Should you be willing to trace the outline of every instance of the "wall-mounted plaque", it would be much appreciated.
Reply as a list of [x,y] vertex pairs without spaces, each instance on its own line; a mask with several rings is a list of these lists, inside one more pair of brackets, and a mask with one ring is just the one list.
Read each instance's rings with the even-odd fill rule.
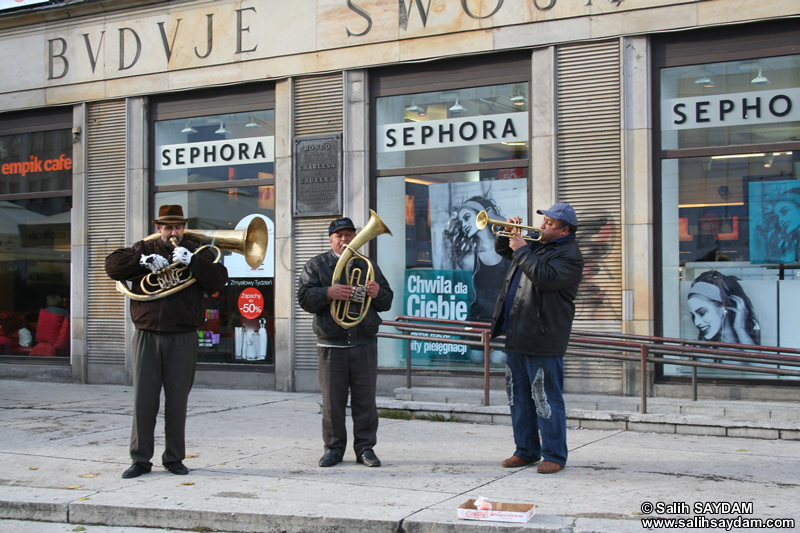
[[342,134],[296,138],[294,154],[294,215],[299,217],[308,216],[323,216],[340,215],[342,211]]

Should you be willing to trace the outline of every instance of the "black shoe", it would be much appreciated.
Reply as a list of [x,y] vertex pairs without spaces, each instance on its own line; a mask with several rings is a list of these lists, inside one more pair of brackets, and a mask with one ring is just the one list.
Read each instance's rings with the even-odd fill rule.
[[186,475],[189,473],[189,469],[180,461],[177,461],[169,463],[163,465],[167,470],[176,475]]
[[319,467],[330,467],[335,465],[341,462],[342,458],[335,450],[331,449],[327,449],[324,455],[319,461]]
[[138,463],[134,463],[122,474],[122,478],[127,479],[138,477],[143,474],[151,472],[151,467]]
[[375,455],[374,451],[370,449],[366,449],[357,458],[357,462],[369,467],[381,467],[381,462],[377,456]]

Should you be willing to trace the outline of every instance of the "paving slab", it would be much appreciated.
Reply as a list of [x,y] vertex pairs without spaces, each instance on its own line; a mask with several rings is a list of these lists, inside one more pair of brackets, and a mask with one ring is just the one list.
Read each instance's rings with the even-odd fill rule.
[[[0,477],[0,529],[17,532],[60,533],[80,526],[97,533],[181,530],[232,532],[379,531],[413,533],[480,531],[484,533],[504,533],[509,531],[618,533],[641,530],[648,504],[722,502],[751,504],[749,518],[790,518],[800,525],[796,494],[800,492],[800,440],[725,437],[574,427],[568,430],[569,461],[566,469],[554,475],[537,475],[536,466],[505,470],[499,463],[514,451],[512,428],[507,424],[440,422],[419,419],[381,418],[376,451],[384,465],[376,469],[357,464],[351,447],[343,463],[331,468],[319,468],[317,462],[322,453],[319,394],[195,389],[190,395],[185,464],[192,470],[188,476],[174,476],[156,463],[151,473],[126,481],[120,475],[127,468],[131,394],[129,387],[0,381],[0,460],[5,465]],[[497,501],[535,504],[537,513],[527,525],[459,520],[455,511],[462,502],[481,496]],[[603,419],[697,421],[707,415],[654,413],[654,419],[634,412],[595,412]],[[156,454],[164,447],[159,417]],[[662,512],[668,518],[694,515]],[[508,407],[490,406],[499,415]],[[43,524],[42,529],[28,529],[31,523]],[[750,429],[745,418],[739,428]]]

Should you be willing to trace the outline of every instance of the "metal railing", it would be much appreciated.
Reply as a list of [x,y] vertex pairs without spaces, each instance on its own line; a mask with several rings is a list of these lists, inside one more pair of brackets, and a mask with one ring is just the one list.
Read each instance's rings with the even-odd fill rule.
[[[450,344],[459,344],[483,348],[484,354],[484,405],[490,405],[489,394],[489,378],[490,324],[482,322],[459,321],[402,315],[397,317],[392,321],[383,321],[383,325],[396,328],[400,333],[378,332],[379,337],[391,338],[407,340],[406,345],[406,387],[411,389],[411,372],[412,368],[411,347],[411,341],[415,340],[426,342],[447,335],[446,342]],[[465,337],[467,338],[455,338],[451,336]]]
[[[650,379],[647,368],[647,363],[658,363],[692,367],[692,400],[697,401],[697,368],[701,367],[731,370],[746,372],[800,377],[800,370],[796,370],[791,367],[800,368],[800,350],[791,348],[682,339],[662,337],[581,331],[573,330],[567,351],[569,355],[639,362],[641,371],[641,413],[646,413]],[[740,364],[723,363],[722,360],[738,361]],[[768,364],[776,367],[750,366]],[[619,353],[608,353],[609,348]]]
[[[692,400],[697,400],[697,368],[702,367],[787,376],[800,377],[800,349],[660,337],[573,330],[566,355],[635,362],[639,362],[641,371],[641,413],[646,414],[650,378],[647,363],[655,363],[692,367]],[[484,405],[490,405],[490,364],[489,353],[492,348],[503,348],[503,342],[499,340],[492,342],[490,335],[490,324],[486,322],[457,321],[402,315],[391,321],[384,321],[383,325],[395,328],[400,333],[378,332],[379,337],[428,342],[440,337],[445,337],[444,342],[484,348]],[[411,342],[406,342],[406,388],[411,388],[412,371]],[[727,363],[723,361],[736,361],[740,364]],[[751,365],[776,365],[768,367]]]

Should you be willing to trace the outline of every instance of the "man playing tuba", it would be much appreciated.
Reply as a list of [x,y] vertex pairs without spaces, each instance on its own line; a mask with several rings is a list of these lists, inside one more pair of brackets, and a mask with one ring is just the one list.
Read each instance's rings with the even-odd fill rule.
[[186,219],[180,205],[162,205],[154,222],[160,238],[139,240],[132,247],[117,249],[106,258],[105,267],[108,277],[118,281],[134,280],[131,290],[138,295],[142,293],[139,281],[144,276],[154,277],[182,270],[181,276],[191,275],[196,282],[185,284],[184,288],[172,289],[165,297],[142,300],[131,298],[130,313],[136,329],[132,345],[132,358],[134,393],[134,412],[129,454],[134,463],[122,474],[122,478],[134,478],[151,471],[154,451],[154,434],[162,386],[165,393],[165,450],[162,455],[162,465],[173,474],[184,475],[189,472],[182,462],[185,457],[185,430],[188,396],[193,384],[198,352],[197,328],[203,324],[203,296],[221,291],[228,279],[227,271],[209,247],[198,252],[199,244],[184,237]]
[[[313,329],[318,338],[319,381],[322,393],[323,411],[322,429],[325,452],[318,465],[322,467],[329,467],[341,462],[347,445],[346,410],[349,390],[351,401],[356,461],[370,467],[380,466],[381,462],[373,451],[379,422],[376,401],[377,375],[377,334],[381,319],[377,312],[390,310],[394,293],[377,265],[373,265],[374,279],[361,278],[360,288],[364,288],[371,303],[360,319],[348,323],[337,318],[336,307],[347,302],[358,305],[350,299],[359,290],[350,283],[356,278],[349,275],[355,272],[367,273],[369,266],[366,260],[360,257],[349,261],[345,269],[337,265],[343,254],[348,258],[351,254],[348,246],[356,237],[355,227],[349,218],[340,218],[331,223],[328,230],[331,249],[307,261],[299,280],[298,301],[303,310],[314,314]],[[333,280],[336,271],[343,271],[343,280]],[[362,234],[369,233],[366,227]]]

